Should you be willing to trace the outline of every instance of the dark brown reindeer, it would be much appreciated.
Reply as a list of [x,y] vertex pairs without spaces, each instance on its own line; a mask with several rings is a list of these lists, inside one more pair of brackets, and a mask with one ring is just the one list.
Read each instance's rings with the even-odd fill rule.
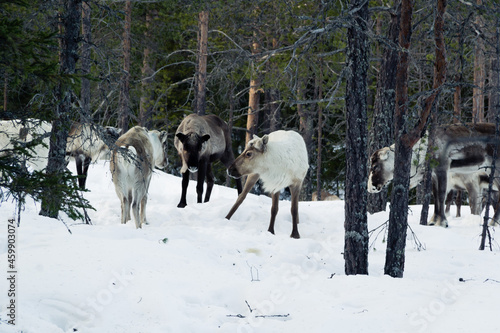
[[[208,115],[200,116],[196,114],[189,114],[181,123],[177,129],[174,144],[178,152],[181,159],[182,165],[181,171],[182,175],[182,192],[180,201],[177,207],[184,208],[187,204],[186,195],[189,182],[189,172],[193,173],[198,172],[197,184],[196,188],[197,194],[197,202],[202,203],[203,185],[206,177],[207,187],[204,202],[208,202],[211,194],[214,183],[214,178],[211,164],[215,161],[220,160],[227,168],[234,162],[234,155],[232,150],[231,137],[227,124],[220,118],[214,115]],[[238,195],[242,190],[241,179],[236,180]]]
[[247,196],[248,193],[260,177],[263,184],[264,190],[272,195],[271,218],[268,231],[273,234],[275,221],[278,210],[280,190],[289,186],[292,195],[291,210],[293,226],[291,238],[300,238],[298,227],[299,220],[298,211],[298,200],[303,181],[309,168],[307,151],[305,143],[301,135],[293,131],[285,131],[281,130],[265,135],[261,138],[256,136],[248,142],[245,150],[234,162],[228,170],[229,175],[236,178],[248,175],[245,187],[226,217],[229,220]]

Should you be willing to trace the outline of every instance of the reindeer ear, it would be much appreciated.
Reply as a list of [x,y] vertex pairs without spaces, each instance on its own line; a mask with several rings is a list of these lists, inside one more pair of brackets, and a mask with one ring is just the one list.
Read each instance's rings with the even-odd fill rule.
[[166,142],[168,137],[168,133],[165,131],[161,131],[160,134],[160,140],[163,144],[164,143]]
[[263,145],[266,145],[268,143],[269,137],[267,134],[262,137],[262,141]]
[[106,126],[108,127],[105,127],[105,133],[110,137],[116,140],[120,136],[121,130],[110,126]]
[[179,133],[176,134],[176,136],[183,144],[185,141],[187,136],[184,134],[179,132]]

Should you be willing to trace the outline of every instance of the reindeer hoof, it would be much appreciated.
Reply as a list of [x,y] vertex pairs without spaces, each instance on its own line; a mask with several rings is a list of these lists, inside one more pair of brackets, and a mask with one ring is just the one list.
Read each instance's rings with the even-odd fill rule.
[[186,203],[182,203],[182,202],[178,204],[177,207],[179,208],[183,208],[187,206],[187,204]]
[[300,239],[300,236],[298,232],[296,233],[292,233],[290,237],[296,239]]

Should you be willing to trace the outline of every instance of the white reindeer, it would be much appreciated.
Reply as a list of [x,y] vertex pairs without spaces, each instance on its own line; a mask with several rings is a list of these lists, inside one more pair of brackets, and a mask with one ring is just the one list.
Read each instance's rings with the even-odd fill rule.
[[[110,159],[110,150],[101,137],[107,136],[113,143],[118,138],[120,130],[110,126],[104,127],[94,126],[87,124],[73,123],[68,134],[66,149],[66,155],[74,158],[76,162],[79,185],[81,189],[84,189],[90,162],[94,162],[99,159]],[[0,121],[0,156],[11,153],[13,146],[13,140],[26,144],[33,142],[37,144],[32,145],[31,158],[20,156],[25,159],[28,166],[34,170],[41,171],[47,166],[52,125],[48,122],[36,119],[16,120],[6,120]]]
[[167,132],[151,131],[139,126],[132,128],[117,140],[116,146],[126,151],[118,151],[118,149],[114,149],[111,156],[110,169],[116,193],[121,202],[121,223],[124,224],[130,219],[130,208],[131,206],[137,228],[141,228],[143,224],[147,224],[146,214],[147,194],[154,166],[161,168],[165,168],[168,164],[166,150]]
[[49,149],[49,136],[52,128],[50,123],[34,119],[28,119],[24,121],[14,119],[16,120],[4,120],[0,121],[0,156],[4,156],[11,153],[11,151],[14,147],[13,142],[17,141],[21,143],[27,144],[32,142],[37,144],[32,145],[30,153],[32,157],[21,156],[20,158],[25,158],[28,166],[37,171],[44,169],[47,165]]
[[305,143],[301,135],[293,131],[284,131],[280,130],[271,133],[260,138],[256,136],[248,142],[247,147],[228,169],[228,174],[233,177],[238,178],[245,175],[249,175],[243,190],[225,218],[230,219],[241,204],[250,190],[260,177],[263,184],[264,190],[272,195],[271,219],[268,231],[274,234],[274,224],[278,209],[280,190],[289,186],[292,195],[291,210],[293,225],[291,238],[300,238],[297,226],[299,222],[298,209],[298,200],[303,181],[309,168],[307,151]]

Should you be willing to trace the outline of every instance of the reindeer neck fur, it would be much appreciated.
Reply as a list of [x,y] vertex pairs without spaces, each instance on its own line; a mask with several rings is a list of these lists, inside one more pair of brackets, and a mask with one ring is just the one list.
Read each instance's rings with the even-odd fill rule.
[[[309,166],[306,147],[302,137],[297,133],[290,131],[277,131],[269,134],[269,140],[265,148],[265,154],[273,159],[272,163],[263,163],[259,165],[259,170],[256,170],[262,180],[264,191],[271,193],[275,193],[288,186],[294,184],[301,183],[305,177]],[[296,156],[291,160],[290,156]],[[275,166],[281,166],[278,168]]]
[[160,132],[156,130],[151,130],[153,131],[148,131],[147,135],[152,146],[152,150],[154,165],[157,167],[162,168],[166,167],[166,163],[165,154],[163,149],[163,145],[160,139]]

